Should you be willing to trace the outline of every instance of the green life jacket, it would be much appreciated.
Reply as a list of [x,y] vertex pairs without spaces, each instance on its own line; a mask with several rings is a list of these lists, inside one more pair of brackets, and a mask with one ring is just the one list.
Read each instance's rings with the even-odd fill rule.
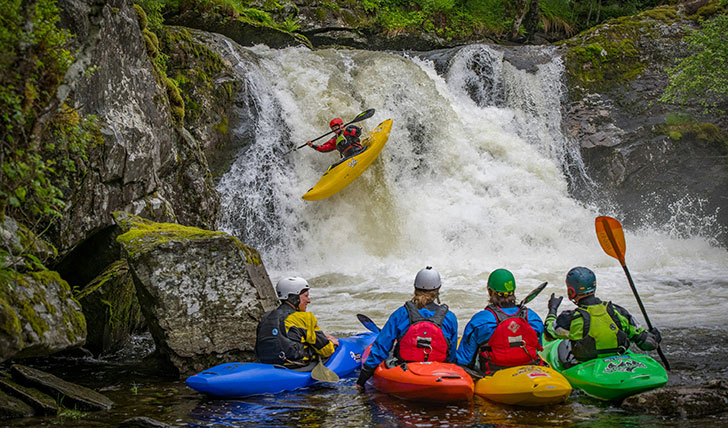
[[578,361],[587,361],[599,357],[619,354],[623,354],[629,347],[629,336],[622,329],[622,321],[610,302],[600,302],[602,303],[577,308],[576,312],[583,318],[582,330],[578,332],[579,326],[572,321],[570,335],[572,342],[572,353]]

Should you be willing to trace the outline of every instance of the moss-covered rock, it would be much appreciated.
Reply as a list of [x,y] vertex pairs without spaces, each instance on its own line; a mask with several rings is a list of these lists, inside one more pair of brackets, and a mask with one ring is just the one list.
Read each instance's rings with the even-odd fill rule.
[[[723,197],[728,191],[728,164],[725,160],[727,149],[725,144],[728,122],[725,116],[707,114],[699,103],[678,106],[658,102],[668,83],[666,68],[674,66],[676,61],[690,54],[690,48],[685,42],[685,33],[698,25],[699,13],[687,14],[687,5],[661,7],[632,16],[615,19],[586,31],[563,43],[568,94],[563,126],[580,145],[586,171],[599,192],[598,203],[621,210],[625,223],[635,225],[664,223],[680,213],[671,208],[694,204],[697,211],[717,219],[716,228],[707,233],[717,243],[727,243],[728,237],[719,229],[728,223],[728,201]],[[575,196],[591,200],[593,187],[574,188]]]
[[238,147],[232,136],[228,131],[228,124],[233,118],[237,109],[235,104],[243,83],[233,78],[234,74],[229,63],[198,38],[201,32],[178,27],[166,27],[166,32],[162,42],[162,50],[168,58],[168,65],[171,77],[176,83],[184,102],[185,110],[185,127],[201,146],[214,177],[218,177],[229,169]]
[[0,275],[0,347],[0,361],[12,358],[47,355],[56,352],[80,346],[84,343],[86,335],[86,321],[79,304],[73,297],[69,286],[55,271],[39,271],[22,274],[15,271],[2,271]]
[[136,295],[136,291],[126,260],[122,259],[114,263],[82,289],[77,292],[75,296],[81,304],[87,321],[87,327],[88,333],[85,347],[98,355],[110,354],[124,347],[129,341],[131,334],[142,329],[144,325],[144,321]]
[[648,66],[653,59],[649,52],[645,52],[646,48],[652,44],[648,42],[660,36],[666,26],[675,23],[679,18],[676,8],[672,6],[664,6],[632,16],[611,20],[601,25],[597,26],[563,42],[563,46],[567,48],[565,61],[570,89],[578,93],[603,91],[637,78]]
[[143,313],[160,352],[182,375],[191,374],[225,361],[244,361],[253,359],[257,323],[264,312],[276,305],[275,294],[258,252],[225,233],[166,223],[156,223],[118,211],[114,216],[124,233],[117,238],[124,248],[135,283]]

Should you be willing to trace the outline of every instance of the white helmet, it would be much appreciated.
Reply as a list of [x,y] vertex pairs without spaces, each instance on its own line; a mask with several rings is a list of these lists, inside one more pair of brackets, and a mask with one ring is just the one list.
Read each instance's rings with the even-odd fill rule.
[[434,290],[440,288],[441,284],[441,279],[439,273],[430,266],[428,266],[420,270],[417,274],[414,283],[414,287],[418,289],[425,290]]
[[304,279],[300,277],[286,277],[279,280],[276,286],[276,292],[279,300],[287,300],[290,294],[292,294],[296,296],[300,295],[303,291],[310,289],[308,282]]

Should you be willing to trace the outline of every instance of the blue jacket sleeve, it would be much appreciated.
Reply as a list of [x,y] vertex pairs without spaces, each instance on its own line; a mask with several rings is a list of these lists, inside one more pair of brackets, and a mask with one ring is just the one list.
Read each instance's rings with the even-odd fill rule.
[[445,318],[443,325],[443,332],[450,345],[448,362],[457,362],[457,341],[458,337],[457,334],[458,330],[457,319],[454,313],[448,311]]
[[387,358],[393,346],[395,341],[402,333],[400,326],[404,320],[408,326],[409,320],[405,307],[401,307],[392,313],[375,340],[372,344],[370,354],[364,364],[366,367],[374,368]]
[[457,351],[457,364],[467,366],[474,360],[480,344],[487,342],[490,338],[496,326],[496,322],[492,314],[488,311],[483,310],[475,314],[467,324]]
[[542,339],[544,331],[544,323],[536,312],[528,308],[528,321],[530,326],[534,329],[536,333],[538,338],[539,344],[542,344]]

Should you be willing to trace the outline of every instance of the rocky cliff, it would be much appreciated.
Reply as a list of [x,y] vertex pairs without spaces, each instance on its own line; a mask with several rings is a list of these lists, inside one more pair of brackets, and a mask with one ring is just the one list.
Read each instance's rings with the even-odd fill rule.
[[[709,4],[702,8],[682,6],[665,6],[633,16],[610,21],[563,42],[568,92],[563,125],[566,133],[580,145],[587,172],[594,183],[572,189],[576,196],[607,209],[617,209],[628,224],[663,225],[679,236],[701,235],[725,245],[728,241],[725,231],[728,222],[728,161],[728,121],[725,116],[704,109],[696,99],[693,105],[669,105],[658,101],[668,83],[666,68],[674,66],[675,60],[691,54],[683,40],[687,30],[697,28],[700,19],[708,19],[717,10]],[[685,224],[693,224],[693,229],[685,229]]]

